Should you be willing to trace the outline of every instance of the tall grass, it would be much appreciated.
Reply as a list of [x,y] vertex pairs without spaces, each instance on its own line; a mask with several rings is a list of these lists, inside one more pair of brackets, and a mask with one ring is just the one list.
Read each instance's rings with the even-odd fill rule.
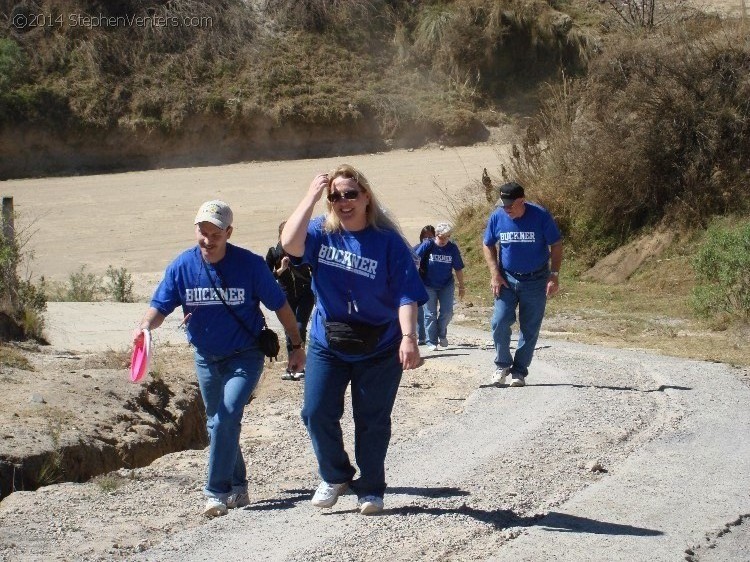
[[370,0],[269,0],[257,3],[229,0],[214,2],[178,0],[158,4],[135,0],[109,4],[79,0],[39,0],[34,10],[68,22],[71,14],[184,19],[197,17],[211,25],[81,26],[63,25],[21,30],[0,29],[0,66],[14,69],[7,89],[0,93],[0,124],[38,123],[64,132],[73,129],[123,129],[132,134],[153,131],[176,136],[199,117],[223,120],[239,130],[259,127],[282,128],[286,125],[359,127],[363,134],[385,137],[402,134],[435,139],[454,136],[477,139],[477,110],[486,95],[507,92],[508,85],[537,69],[534,80],[571,61],[570,44],[583,45],[567,20],[541,1],[481,0],[415,3],[405,0],[378,2]]
[[749,210],[750,196],[746,188],[750,175],[750,39],[740,28],[711,19],[704,19],[611,43],[608,51],[592,62],[587,77],[552,88],[536,127],[515,154],[513,174],[530,187],[559,219],[571,242],[593,259],[614,248],[642,228],[667,219],[676,227],[706,226],[712,216]]

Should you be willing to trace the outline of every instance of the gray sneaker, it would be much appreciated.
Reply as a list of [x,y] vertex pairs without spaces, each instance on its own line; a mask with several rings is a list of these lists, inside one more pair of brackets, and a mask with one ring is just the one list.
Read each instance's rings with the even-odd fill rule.
[[227,498],[226,507],[230,509],[246,507],[250,504],[248,491],[244,491],[242,492],[233,493]]
[[227,514],[227,505],[223,502],[215,498],[209,498],[204,508],[203,515],[209,518],[212,518],[225,515]]
[[330,484],[324,481],[322,481],[318,487],[311,501],[313,506],[323,508],[328,508],[335,505],[340,495],[345,493],[349,486],[348,482],[337,484]]
[[517,374],[513,374],[511,380],[510,387],[521,387],[525,386],[525,377],[522,376]]
[[449,345],[449,341],[448,343],[447,337],[442,337],[444,338],[439,338],[439,345],[442,347],[448,347]]
[[496,386],[500,386],[504,384],[508,375],[510,371],[509,367],[504,368],[497,368],[492,379],[492,384]]

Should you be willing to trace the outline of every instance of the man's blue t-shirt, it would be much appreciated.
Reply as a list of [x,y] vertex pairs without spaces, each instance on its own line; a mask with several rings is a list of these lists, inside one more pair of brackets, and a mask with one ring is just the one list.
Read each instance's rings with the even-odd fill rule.
[[501,206],[490,215],[485,232],[483,242],[485,246],[491,247],[499,242],[500,246],[499,262],[502,269],[514,273],[529,273],[537,271],[545,267],[549,260],[549,246],[559,242],[561,238],[560,232],[552,216],[545,208],[533,203],[525,202],[525,213],[520,217],[512,220]]
[[309,222],[303,260],[313,266],[313,290],[316,296],[316,307],[312,318],[310,337],[327,348],[324,325],[326,320],[342,322],[356,322],[379,326],[387,325],[374,353],[381,351],[399,341],[402,336],[398,316],[399,307],[413,302],[424,304],[428,297],[414,262],[412,250],[397,232],[370,226],[361,231],[351,232],[343,230],[329,233],[323,230],[324,217],[316,217]]
[[[227,244],[226,256],[215,264],[204,263],[198,245],[182,253],[167,267],[163,279],[157,288],[151,301],[151,306],[167,317],[177,306],[182,306],[183,314],[191,314],[186,326],[188,341],[202,354],[222,356],[253,345],[264,324],[263,316],[258,304],[262,302],[269,310],[276,311],[283,307],[287,299],[267,266],[263,258],[243,248]],[[253,336],[247,333],[227,309],[216,292],[220,291],[226,302],[242,320]]]
[[416,253],[420,258],[432,247],[427,266],[426,274],[424,278],[424,284],[429,287],[436,289],[440,289],[453,282],[453,270],[463,270],[464,264],[458,246],[451,241],[447,242],[442,248],[432,240],[426,240],[416,248]]

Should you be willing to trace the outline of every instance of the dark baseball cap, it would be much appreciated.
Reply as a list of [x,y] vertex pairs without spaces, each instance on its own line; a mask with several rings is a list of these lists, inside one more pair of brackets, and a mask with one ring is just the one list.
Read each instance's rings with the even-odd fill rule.
[[517,199],[525,196],[524,188],[519,184],[515,182],[504,183],[500,188],[500,200],[503,205],[510,205]]

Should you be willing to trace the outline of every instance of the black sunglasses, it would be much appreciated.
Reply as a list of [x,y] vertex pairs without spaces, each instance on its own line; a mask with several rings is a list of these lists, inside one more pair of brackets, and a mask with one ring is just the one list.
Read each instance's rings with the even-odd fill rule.
[[339,201],[342,199],[351,200],[355,200],[359,197],[360,191],[356,190],[346,190],[348,191],[341,192],[333,191],[327,195],[328,202],[334,203]]

